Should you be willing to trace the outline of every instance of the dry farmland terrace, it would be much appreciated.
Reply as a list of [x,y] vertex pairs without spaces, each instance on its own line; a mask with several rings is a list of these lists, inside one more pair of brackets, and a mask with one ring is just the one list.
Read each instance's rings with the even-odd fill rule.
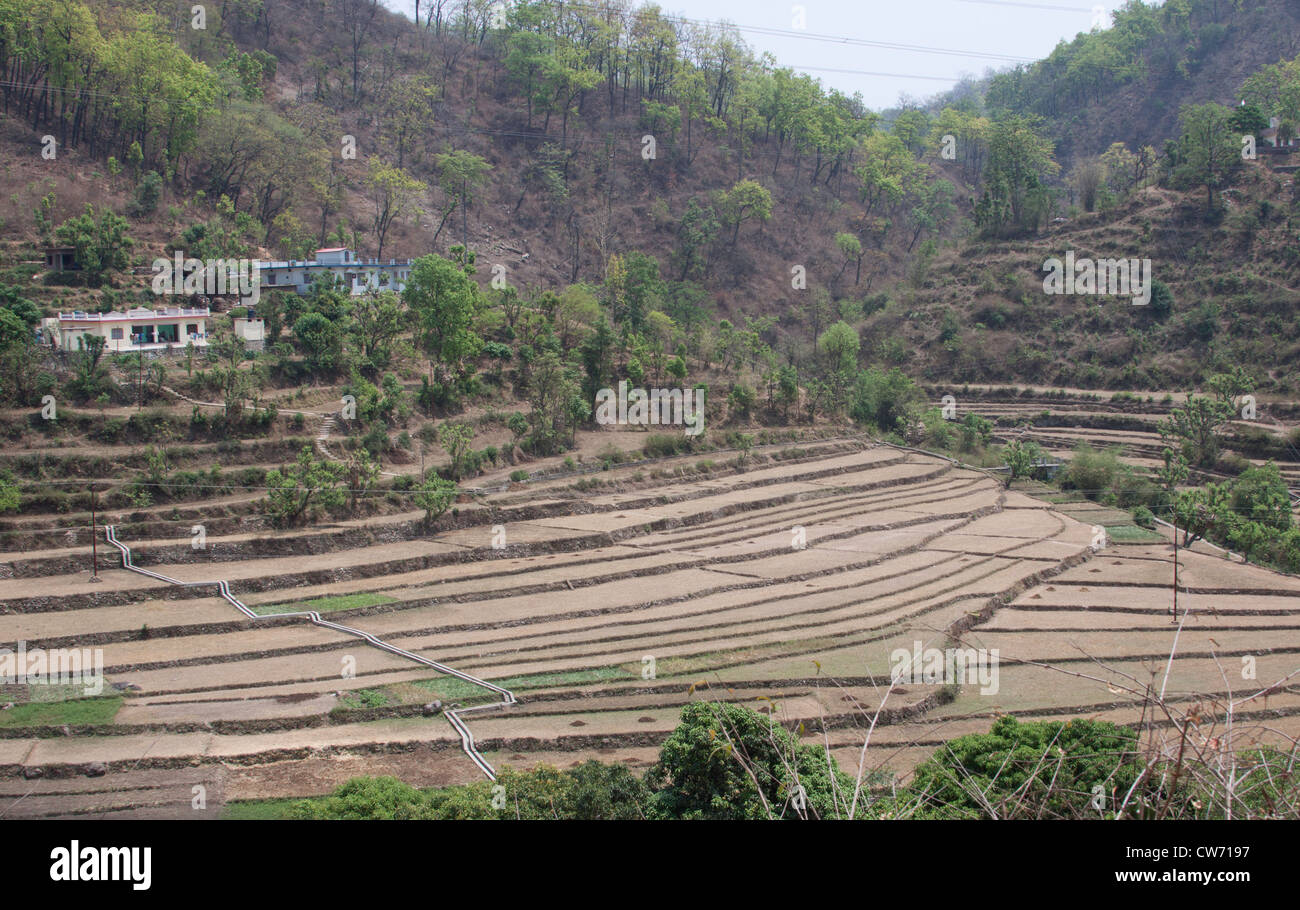
[[[1202,545],[1180,552],[1179,624],[1170,620],[1173,547],[1155,534],[1094,549],[1094,526],[1124,525],[1124,515],[1086,503],[1054,505],[985,473],[929,454],[851,437],[756,449],[749,465],[704,474],[673,473],[689,460],[665,458],[656,468],[616,465],[579,493],[563,479],[481,494],[453,519],[424,530],[412,511],[275,535],[241,522],[238,502],[209,523],[205,550],[191,548],[187,530],[144,515],[117,527],[137,566],[183,582],[224,581],[260,619],[242,615],[212,585],[180,586],[122,569],[116,552],[100,543],[101,582],[89,583],[87,535],[9,535],[0,558],[0,642],[26,641],[28,648],[101,648],[111,697],[56,721],[0,715],[0,816],[196,817],[217,815],[227,800],[317,794],[359,774],[395,774],[419,786],[470,782],[482,776],[438,705],[463,709],[500,701],[495,693],[285,612],[310,610],[415,654],[512,690],[518,703],[463,716],[484,756],[497,768],[598,758],[644,768],[692,699],[735,701],[757,707],[830,749],[845,770],[905,773],[944,739],[986,730],[992,717],[1009,712],[1026,718],[1086,716],[1159,726],[1169,722],[1144,710],[1144,690],[1163,687],[1170,704],[1202,703],[1206,734],[1225,721],[1223,704],[1235,698],[1232,721],[1253,743],[1300,735],[1300,689],[1291,675],[1300,665],[1300,580],[1229,560]],[[890,683],[891,653],[920,646],[998,649],[997,690],[941,681]],[[1243,680],[1243,656],[1253,664],[1257,680]]]

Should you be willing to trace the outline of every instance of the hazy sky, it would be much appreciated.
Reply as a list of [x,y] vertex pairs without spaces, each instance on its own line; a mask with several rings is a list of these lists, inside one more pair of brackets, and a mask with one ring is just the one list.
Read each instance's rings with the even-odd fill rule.
[[[894,105],[902,92],[923,98],[951,87],[960,76],[1046,55],[1060,41],[1090,30],[1100,9],[1108,26],[1109,12],[1122,5],[1123,0],[661,0],[659,5],[668,14],[702,20],[726,20],[739,27],[747,43],[758,51],[772,51],[779,64],[802,70],[847,93],[860,92],[867,106],[877,109]],[[383,0],[392,9],[411,15],[413,0]],[[794,20],[801,6],[805,17],[802,30]],[[879,47],[866,42],[910,47]]]

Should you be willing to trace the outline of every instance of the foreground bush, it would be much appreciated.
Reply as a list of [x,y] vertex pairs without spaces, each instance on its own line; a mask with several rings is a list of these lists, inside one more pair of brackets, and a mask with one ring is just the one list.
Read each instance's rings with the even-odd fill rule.
[[1064,722],[1022,723],[1012,716],[998,718],[989,733],[966,736],[948,742],[917,769],[909,791],[917,802],[917,817],[1018,818],[1062,818],[1097,817],[1112,813],[1136,781],[1141,767],[1137,760],[1137,734],[1130,729],[1105,722],[1078,719]]
[[1011,716],[998,719],[988,733],[964,736],[943,744],[917,769],[909,785],[898,787],[873,773],[855,799],[853,780],[832,767],[825,749],[803,743],[778,723],[743,706],[697,702],[683,709],[681,723],[665,741],[658,760],[642,781],[623,765],[589,760],[567,771],[541,764],[530,771],[502,770],[498,780],[436,790],[419,790],[391,777],[353,779],[326,797],[296,801],[287,816],[302,819],[569,819],[592,820],[678,819],[983,818],[1015,819],[1092,818],[1190,819],[1300,817],[1299,757],[1268,748],[1224,754],[1227,741],[1213,740],[1208,752],[1190,727],[1185,738],[1175,728],[1159,745],[1141,744],[1134,730],[1102,721],[1022,722]]

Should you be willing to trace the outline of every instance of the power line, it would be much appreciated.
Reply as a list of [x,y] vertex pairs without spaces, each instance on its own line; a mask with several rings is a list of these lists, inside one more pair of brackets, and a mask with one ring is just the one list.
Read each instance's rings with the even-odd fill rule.
[[1075,7],[1025,2],[1021,0],[952,0],[952,2],[997,6],[1004,6],[1052,12],[1074,12],[1091,14],[1094,10],[1088,7]]
[[[906,52],[993,59],[1011,62],[1032,62],[1032,58],[1018,56],[914,44],[880,41],[831,34],[810,32],[806,30],[737,24],[721,20],[709,20],[665,13],[660,11],[657,16],[663,20],[701,27],[752,33],[766,36],[818,41],[836,44]],[[601,4],[553,0],[554,4],[600,12],[623,12],[615,8]]]

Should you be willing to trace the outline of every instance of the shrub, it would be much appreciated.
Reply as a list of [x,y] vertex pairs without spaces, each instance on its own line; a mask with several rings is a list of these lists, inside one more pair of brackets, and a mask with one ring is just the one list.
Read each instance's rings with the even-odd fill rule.
[[455,498],[456,492],[456,483],[436,476],[432,476],[425,480],[416,493],[414,499],[416,506],[425,510],[425,522],[432,522],[445,513]]
[[[1136,761],[1137,735],[1133,730],[1106,722],[1076,719],[1066,722],[1021,722],[1009,715],[996,720],[989,733],[964,736],[951,741],[918,767],[908,791],[919,804],[918,815],[932,817],[1003,818],[1075,818],[1114,814],[1114,807],[1136,780],[1142,765]],[[1097,791],[1103,795],[1103,809],[1099,813],[1091,804]]]

